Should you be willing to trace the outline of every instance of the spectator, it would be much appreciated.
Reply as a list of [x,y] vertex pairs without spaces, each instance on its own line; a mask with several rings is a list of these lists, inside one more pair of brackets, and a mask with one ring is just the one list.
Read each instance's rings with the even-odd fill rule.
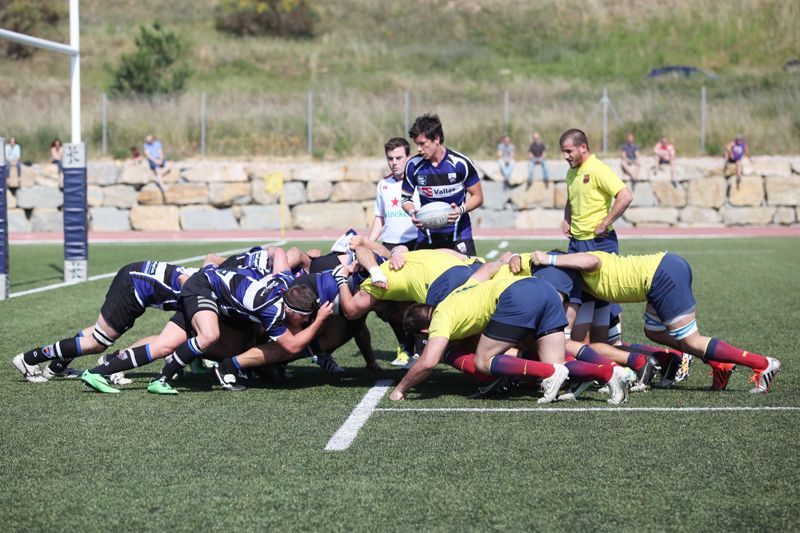
[[540,135],[538,132],[534,132],[532,136],[532,141],[528,151],[530,158],[528,172],[528,186],[532,185],[534,170],[536,165],[541,165],[543,177],[543,181],[547,186],[549,178],[546,162],[546,147],[544,143],[542,143]]
[[166,167],[167,161],[164,156],[163,147],[160,141],[154,138],[153,134],[148,134],[145,139],[145,142],[143,146],[143,152],[149,163],[151,170],[155,173],[158,185],[163,191],[163,177],[168,171]]
[[130,156],[133,161],[138,162],[141,160],[141,153],[138,148],[137,146],[133,145],[129,148],[130,152]]
[[671,177],[674,181],[675,175],[675,149],[666,136],[663,136],[654,148],[655,155],[658,156],[658,168],[667,163],[670,167]]
[[508,189],[509,185],[509,181],[515,165],[515,146],[510,141],[510,137],[506,135],[502,138],[502,142],[497,147],[497,153],[499,160],[499,165],[504,181],[504,189]]
[[737,187],[741,179],[743,168],[743,158],[746,156],[752,165],[752,160],[750,156],[749,149],[743,137],[738,136],[726,146],[725,164],[724,165],[723,172],[726,177],[728,176],[728,166],[732,164],[735,165],[735,172]]
[[63,148],[62,141],[57,138],[52,141],[50,149],[51,159],[51,163],[57,167],[59,179],[63,178]]
[[621,148],[622,153],[621,164],[623,173],[629,176],[632,182],[636,182],[638,180],[640,169],[640,165],[639,161],[640,155],[638,145],[634,142],[635,140],[633,133],[628,133],[627,136],[626,141]]
[[21,177],[21,147],[16,142],[15,137],[10,137],[7,144],[5,146],[5,152],[6,166],[5,164],[6,177],[10,177],[10,166],[16,166],[17,172],[17,176]]

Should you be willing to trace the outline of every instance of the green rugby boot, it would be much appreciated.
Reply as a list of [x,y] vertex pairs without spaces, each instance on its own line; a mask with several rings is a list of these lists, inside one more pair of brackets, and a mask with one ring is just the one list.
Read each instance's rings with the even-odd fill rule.
[[172,387],[166,380],[165,378],[162,378],[151,381],[148,385],[147,390],[149,393],[167,395],[174,395],[178,394],[178,391]]
[[99,374],[94,374],[87,370],[81,375],[81,379],[86,386],[90,387],[99,392],[114,394],[120,393],[121,390],[111,387],[105,377]]

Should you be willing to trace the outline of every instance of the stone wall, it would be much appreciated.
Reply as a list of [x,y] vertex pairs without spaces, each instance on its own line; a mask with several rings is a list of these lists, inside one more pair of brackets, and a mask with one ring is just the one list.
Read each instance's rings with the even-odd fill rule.
[[[90,228],[96,231],[151,230],[279,230],[282,219],[286,229],[364,228],[371,222],[376,181],[385,173],[385,162],[379,158],[331,162],[275,160],[247,161],[183,161],[174,163],[165,178],[164,192],[155,184],[147,164],[133,162],[91,161],[88,168],[88,197]],[[631,184],[635,199],[617,226],[666,227],[745,225],[797,225],[800,221],[800,157],[758,157],[746,166],[742,180],[722,175],[722,162],[717,158],[679,159],[674,181],[667,170],[654,168],[654,161],[644,160],[639,182]],[[551,181],[547,186],[541,181],[538,167],[533,185],[527,186],[527,162],[517,162],[508,190],[503,186],[496,161],[475,161],[483,176],[484,206],[472,214],[475,224],[483,228],[558,229],[566,199],[564,176],[568,167],[564,161],[549,161]],[[54,165],[35,165],[24,168],[19,179],[14,168],[8,180],[9,231],[14,232],[61,231],[63,199]],[[283,214],[277,196],[265,191],[265,177],[280,173],[285,181]],[[606,160],[620,175],[619,160]]]

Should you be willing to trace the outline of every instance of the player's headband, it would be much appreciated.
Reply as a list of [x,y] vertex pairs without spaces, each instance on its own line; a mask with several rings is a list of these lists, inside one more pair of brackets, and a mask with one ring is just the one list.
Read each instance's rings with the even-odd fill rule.
[[286,300],[284,300],[285,307],[290,310],[298,314],[306,316],[311,315],[315,312],[318,307],[316,301],[311,309],[303,309],[292,304]]

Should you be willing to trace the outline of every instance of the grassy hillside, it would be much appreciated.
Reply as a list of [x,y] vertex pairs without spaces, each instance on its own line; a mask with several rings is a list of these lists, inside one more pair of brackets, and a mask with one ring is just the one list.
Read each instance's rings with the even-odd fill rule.
[[[509,91],[511,133],[522,146],[533,129],[540,130],[551,145],[565,127],[584,127],[599,144],[600,128],[599,98],[607,86],[620,119],[612,116],[611,144],[615,147],[627,129],[633,129],[646,146],[664,132],[673,138],[681,154],[699,153],[699,97],[701,84],[708,86],[710,119],[706,148],[716,153],[733,134],[744,131],[755,153],[795,152],[800,139],[800,76],[780,70],[785,61],[800,55],[800,3],[777,0],[670,0],[473,1],[415,0],[389,4],[375,0],[320,2],[321,23],[315,39],[290,41],[267,38],[241,38],[216,32],[213,22],[214,0],[159,2],[154,1],[88,0],[81,2],[82,35],[83,131],[95,154],[100,147],[99,96],[111,83],[110,71],[122,53],[131,50],[138,26],[158,19],[189,41],[195,75],[180,98],[150,101],[111,101],[109,114],[111,151],[123,149],[152,129],[164,140],[172,158],[197,153],[199,92],[209,92],[208,152],[213,155],[302,154],[306,148],[306,92],[315,91],[315,155],[332,157],[379,152],[382,138],[403,133],[403,91],[410,91],[410,116],[432,110],[442,114],[449,143],[480,156],[490,154],[503,128],[503,91]],[[43,52],[0,73],[0,95],[5,103],[4,133],[16,134],[30,155],[42,154],[51,137],[67,132],[68,60]],[[720,80],[647,80],[650,68],[670,64],[690,64],[719,73]],[[67,21],[49,37],[67,41]]]

